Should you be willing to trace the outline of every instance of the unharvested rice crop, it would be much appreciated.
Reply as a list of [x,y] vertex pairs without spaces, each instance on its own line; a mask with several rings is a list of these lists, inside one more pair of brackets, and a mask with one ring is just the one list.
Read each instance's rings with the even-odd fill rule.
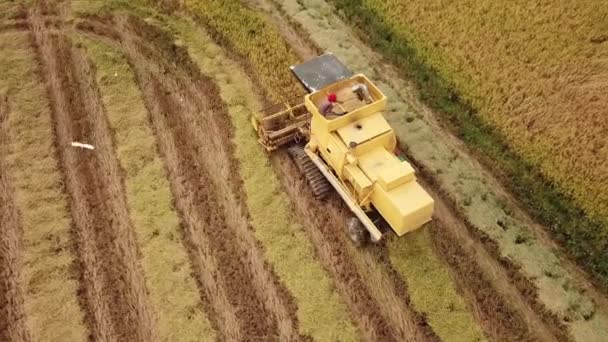
[[479,112],[482,118],[500,131],[526,159],[541,167],[543,173],[558,184],[593,216],[608,218],[608,149],[607,138],[608,122],[605,118],[608,99],[605,95],[608,90],[608,47],[606,34],[608,27],[608,2],[591,0],[506,2],[469,0],[456,2],[448,2],[437,0],[418,2],[390,0],[366,0],[365,5],[379,13],[394,30],[395,34],[405,37],[425,60],[439,71]]
[[401,66],[403,71],[420,85],[422,97],[437,109],[462,138],[472,146],[526,205],[532,214],[546,224],[572,255],[604,284],[608,283],[608,257],[605,243],[608,232],[608,193],[606,127],[605,112],[607,98],[605,77],[608,73],[606,34],[607,2],[595,1],[555,2],[513,2],[469,1],[449,3],[439,1],[413,2],[370,0],[333,0],[337,7],[366,34],[372,37],[371,41]]
[[270,99],[275,101],[289,99],[303,92],[294,82],[288,67],[299,60],[277,31],[257,13],[243,6],[239,1],[233,0],[223,1],[213,0],[207,1],[185,0],[186,7],[206,24],[211,30],[219,41],[230,47],[242,57],[247,59],[250,66],[260,79],[265,90],[274,97]]

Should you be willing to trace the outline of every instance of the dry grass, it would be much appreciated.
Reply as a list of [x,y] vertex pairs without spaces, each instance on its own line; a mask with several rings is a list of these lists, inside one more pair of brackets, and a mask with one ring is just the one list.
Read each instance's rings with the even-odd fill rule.
[[37,74],[37,68],[27,35],[20,33],[4,35],[0,41],[0,48],[3,52],[0,56],[0,88],[9,95],[10,114],[7,126],[10,144],[7,163],[16,191],[17,204],[22,216],[23,229],[25,305],[33,340],[85,340],[88,334],[83,324],[83,314],[77,300],[78,275],[73,268],[74,259],[70,228],[70,216],[67,206],[67,200],[63,191],[62,178],[55,158],[56,154],[47,93]]
[[130,216],[133,222],[143,257],[142,261],[146,282],[158,319],[158,330],[161,339],[175,341],[200,340],[214,340],[215,334],[201,308],[199,294],[189,264],[188,258],[180,237],[178,216],[171,204],[172,198],[164,169],[156,148],[154,136],[148,122],[148,116],[132,72],[124,58],[108,46],[86,39],[80,39],[97,66],[97,77],[110,125],[113,130],[118,159],[125,173],[125,185]]
[[448,2],[437,0],[410,3],[396,0],[366,0],[365,4],[376,11],[398,35],[408,40],[425,61],[437,69],[478,111],[483,120],[499,130],[519,153],[541,169],[544,175],[555,182],[581,205],[591,217],[608,219],[608,135],[608,122],[605,118],[608,105],[608,58],[607,30],[608,2],[599,0],[505,2],[468,0],[457,2]]
[[[314,248],[295,219],[291,216],[287,198],[280,191],[280,183],[273,171],[267,164],[267,158],[255,140],[255,135],[248,120],[248,111],[244,104],[256,107],[260,106],[251,92],[251,85],[232,82],[246,78],[238,71],[239,66],[225,57],[216,45],[208,38],[208,34],[195,26],[192,22],[163,16],[146,6],[146,2],[124,2],[120,0],[115,0],[105,4],[108,8],[127,10],[140,16],[160,20],[154,24],[163,26],[174,34],[181,37],[179,44],[186,43],[193,58],[201,67],[201,69],[216,81],[227,104],[235,127],[235,138],[237,157],[240,161],[247,198],[247,203],[256,237],[264,247],[264,255],[276,273],[297,301],[298,309],[297,315],[301,333],[309,335],[318,340],[350,341],[356,339],[357,330],[348,318],[349,314],[345,304],[335,291],[330,278],[314,256]],[[75,1],[73,6],[76,12],[95,12],[104,7],[98,2]],[[97,61],[98,67],[102,71],[104,63]],[[102,91],[106,81],[100,81]]]

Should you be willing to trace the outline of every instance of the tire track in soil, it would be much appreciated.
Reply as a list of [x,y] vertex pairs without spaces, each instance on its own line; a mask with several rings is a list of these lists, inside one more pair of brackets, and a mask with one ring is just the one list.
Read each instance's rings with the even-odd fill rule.
[[[456,280],[470,302],[475,308],[474,312],[478,318],[486,334],[498,340],[523,341],[567,341],[571,339],[566,328],[557,321],[546,322],[547,317],[538,314],[518,288],[517,284],[512,284],[512,276],[506,268],[488,252],[483,244],[454,213],[454,209],[434,192],[433,196],[436,200],[435,224],[431,232],[434,246],[440,255],[450,266],[456,276]],[[427,185],[428,190],[433,188]]]
[[[313,197],[308,185],[285,151],[280,151],[271,156],[272,163],[279,172],[286,191],[293,200],[292,204],[303,221],[311,238],[315,244],[321,261],[334,277],[339,291],[346,300],[366,340],[399,341],[439,341],[438,337],[426,323],[423,317],[411,308],[405,292],[399,293],[392,279],[385,277],[379,270],[381,266],[371,259],[367,259],[370,270],[360,270],[352,259],[347,245],[352,243],[346,238],[345,223],[350,216],[344,208],[340,207],[340,198],[333,196],[324,201],[318,201]],[[381,293],[374,294],[380,298],[375,298],[371,286],[382,288]]]
[[[386,248],[375,248],[354,252],[359,253],[358,258],[354,264],[358,269],[363,279],[373,279],[374,287],[369,288],[370,293],[392,325],[399,333],[402,340],[404,336],[413,335],[412,327],[416,326],[427,339],[439,339],[427,322],[425,317],[413,309],[406,284],[393,267],[388,257]],[[267,19],[273,21],[284,39],[294,50],[301,60],[306,60],[321,53],[321,49],[312,42],[302,28],[294,21],[286,18],[286,14],[279,9],[277,5],[264,1],[254,0],[249,4],[266,15]],[[330,206],[329,214],[329,220],[339,227],[346,227],[347,221],[352,215],[339,198],[339,206]],[[255,82],[255,76],[245,64],[244,68]],[[351,245],[351,241],[342,237],[342,243]]]
[[[572,339],[566,328],[557,320],[550,320],[549,316],[539,314],[519,288],[523,285],[513,283],[514,276],[509,265],[505,266],[489,252],[483,242],[466,224],[466,220],[459,216],[457,209],[453,208],[448,195],[437,190],[431,177],[424,168],[419,168],[419,181],[435,200],[434,224],[431,230],[431,237],[436,251],[450,267],[460,288],[487,336],[503,341],[567,341]],[[532,285],[528,285],[528,289],[533,289]]]
[[[157,339],[154,330],[154,320],[138,260],[137,244],[127,210],[120,171],[113,149],[113,143],[95,80],[94,72],[89,63],[78,49],[73,48],[68,38],[62,35],[48,33],[42,13],[48,12],[47,4],[42,3],[41,7],[31,10],[29,20],[32,44],[35,48],[42,71],[42,77],[46,82],[51,103],[58,155],[61,161],[74,224],[73,230],[80,262],[81,282],[81,304],[85,309],[88,323],[91,328],[91,338],[97,340],[153,341]],[[71,141],[86,141],[97,147],[95,151],[82,150],[69,147]]]
[[31,336],[27,326],[24,299],[24,294],[22,274],[23,257],[22,252],[22,229],[19,212],[14,197],[15,193],[6,170],[5,153],[8,144],[5,125],[8,118],[9,111],[7,98],[0,93],[0,229],[1,233],[0,238],[0,341],[31,341]]
[[[148,110],[160,154],[164,161],[176,208],[181,218],[183,238],[185,245],[199,289],[202,302],[208,312],[212,327],[227,340],[241,340],[242,323],[237,316],[237,308],[228,299],[229,295],[226,291],[221,267],[216,253],[212,253],[211,241],[204,229],[208,224],[214,224],[213,212],[207,208],[201,209],[207,203],[203,199],[209,197],[206,193],[198,191],[198,184],[193,184],[200,178],[203,185],[205,177],[189,174],[189,168],[194,166],[182,163],[183,155],[177,155],[180,149],[176,140],[179,136],[172,133],[166,121],[166,116],[155,94],[158,90],[153,82],[159,83],[153,78],[152,71],[147,70],[148,63],[141,61],[132,62],[140,56],[136,48],[125,48],[121,45],[120,36],[113,28],[101,22],[87,20],[76,24],[77,28],[84,34],[114,46],[117,50],[122,51],[132,67],[137,82],[143,95],[148,93],[148,97],[144,96],[144,103]],[[93,18],[97,20],[111,20],[111,18]],[[161,96],[165,96],[164,92],[160,92]],[[196,161],[186,158],[185,160]]]
[[15,12],[9,15],[0,17],[0,34],[8,33],[18,31],[24,31],[28,29],[28,26],[26,18],[27,16],[27,12],[24,7],[18,7],[16,6],[9,9]]
[[[78,26],[113,39],[119,39],[141,87],[155,127],[161,151],[166,160],[174,193],[178,199],[176,203],[189,230],[197,230],[208,239],[207,243],[223,271],[215,277],[223,280],[228,300],[233,308],[214,299],[206,282],[201,281],[206,300],[222,318],[221,324],[225,335],[248,339],[271,338],[276,333],[281,340],[300,340],[308,337],[298,335],[296,312],[296,305],[286,289],[281,285],[267,264],[249,225],[241,182],[238,172],[238,164],[234,158],[230,136],[232,130],[226,107],[219,101],[219,92],[209,79],[204,78],[186,54],[177,54],[171,39],[158,30],[133,17],[120,17],[115,24],[120,26],[119,33],[99,23],[90,23]],[[175,69],[159,61],[173,54],[179,59]],[[181,194],[191,193],[196,189],[190,205],[180,204]],[[226,321],[225,310],[235,311],[238,317],[231,325]],[[204,224],[191,220],[190,216],[205,213]],[[156,42],[165,50],[160,53],[149,47],[150,42]],[[251,287],[238,289],[238,284],[252,284]],[[188,212],[188,206],[198,210]],[[176,183],[181,178],[185,180]]]
[[[336,209],[332,204],[328,214],[319,209],[319,202],[310,196],[307,200],[306,208],[302,207],[300,214],[305,217],[306,228],[310,228],[309,233],[318,249],[318,253],[324,266],[333,274],[342,296],[346,299],[359,327],[369,340],[379,339],[384,340],[439,340],[423,316],[411,308],[410,301],[404,282],[400,279],[385,258],[369,253],[362,253],[360,267],[354,262],[345,245],[351,244],[343,231],[326,231],[320,228],[332,224],[346,228],[346,220],[351,216],[346,208]],[[290,195],[291,199],[298,198],[297,204],[302,201],[302,193],[310,195],[310,188],[302,180],[294,181],[292,175],[300,173],[286,154],[276,153],[271,159],[277,171],[287,166],[283,171],[282,182],[284,186],[291,186],[294,190]],[[239,61],[255,85],[257,80],[246,60],[241,57]],[[324,234],[328,233],[334,234],[328,243]],[[354,292],[349,290],[349,286],[354,284],[356,288]],[[381,267],[387,268],[388,274],[382,272]],[[261,94],[263,87],[260,86],[256,91]],[[367,284],[374,284],[375,288],[370,288]],[[308,56],[315,52],[310,50]],[[373,279],[367,282],[363,279]],[[335,224],[336,220],[342,223]],[[302,51],[307,47],[302,47]]]
[[7,33],[20,32],[27,30],[27,22],[23,20],[11,20],[0,24],[0,35],[3,34]]
[[[497,341],[529,341],[533,340],[520,316],[511,310],[501,296],[497,296],[490,283],[482,272],[472,260],[473,258],[470,253],[460,246],[449,240],[456,239],[445,226],[449,224],[437,218],[431,230],[431,236],[434,248],[451,269],[457,285],[487,337]],[[467,275],[465,280],[463,275]]]

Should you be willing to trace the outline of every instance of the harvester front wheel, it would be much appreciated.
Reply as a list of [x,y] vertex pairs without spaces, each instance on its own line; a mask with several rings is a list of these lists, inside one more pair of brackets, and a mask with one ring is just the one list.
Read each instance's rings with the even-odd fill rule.
[[370,237],[368,231],[363,225],[358,218],[352,217],[348,223],[348,233],[351,240],[358,248],[364,245],[368,242]]

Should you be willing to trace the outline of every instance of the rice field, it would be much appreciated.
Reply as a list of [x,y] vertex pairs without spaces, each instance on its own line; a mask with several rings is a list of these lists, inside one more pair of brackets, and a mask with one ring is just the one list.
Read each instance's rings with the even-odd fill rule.
[[[517,266],[491,250],[491,243],[503,245],[504,235],[485,235],[471,226],[468,215],[422,166],[419,180],[435,199],[437,208],[433,221],[417,232],[400,238],[389,234],[380,245],[353,246],[344,227],[352,215],[336,194],[319,203],[285,150],[269,154],[258,143],[249,116],[269,104],[305,94],[288,68],[323,50],[321,38],[287,8],[274,1],[200,0],[169,1],[81,0],[0,1],[0,215],[3,234],[0,243],[0,339],[17,341],[96,340],[163,341],[429,341],[592,340],[604,332],[605,313],[596,304],[564,309],[547,306],[538,289]],[[405,131],[397,112],[411,109],[395,96],[396,107],[390,114],[399,135]],[[312,12],[329,5],[317,0],[300,4],[295,1],[282,4]],[[349,36],[349,29],[329,24],[321,27]],[[314,16],[332,23],[331,10]],[[359,63],[371,65],[366,54],[359,54]],[[603,297],[589,297],[602,303]]]
[[[571,2],[539,1],[512,3],[488,1],[467,1],[456,3],[437,1],[415,2],[364,0],[355,5],[342,1],[335,1],[345,8],[358,8],[383,21],[388,49],[398,50],[397,44],[407,44],[416,58],[437,72],[445,86],[455,92],[452,99],[459,99],[471,106],[478,117],[530,166],[526,168],[508,165],[509,161],[496,163],[502,169],[508,182],[534,182],[536,169],[552,184],[527,190],[519,184],[513,185],[517,192],[535,199],[529,204],[551,225],[552,229],[576,257],[603,280],[606,272],[605,240],[608,224],[608,179],[606,175],[606,122],[603,118],[606,106],[606,82],[608,49],[605,42],[608,7],[604,1],[577,1]],[[500,160],[503,152],[484,141],[475,141],[474,145],[495,160]],[[568,203],[583,211],[567,208]],[[468,135],[479,135],[469,129]],[[404,56],[409,52],[397,52]]]

